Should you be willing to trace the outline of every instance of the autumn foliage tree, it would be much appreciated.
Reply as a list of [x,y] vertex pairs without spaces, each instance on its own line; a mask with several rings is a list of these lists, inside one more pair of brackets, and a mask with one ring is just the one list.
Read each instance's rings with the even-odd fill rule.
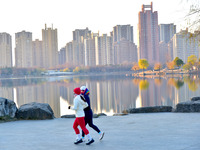
[[174,61],[170,61],[172,62],[167,62],[166,64],[168,69],[172,70],[172,74],[174,69],[175,64]]
[[80,67],[75,67],[77,68],[73,69],[73,72],[80,72]]
[[162,64],[160,63],[156,63],[154,66],[154,70],[159,70],[159,74],[160,72],[161,67],[162,69]]
[[132,70],[136,71],[140,69],[139,65],[136,63],[135,63],[131,69]]
[[190,65],[189,64],[185,64],[184,66],[183,64],[183,69],[186,70],[190,70]]
[[140,69],[142,69],[143,70],[143,74],[144,74],[144,69],[147,69],[149,65],[148,61],[145,59],[140,59],[139,61],[139,65]]
[[189,56],[187,61],[188,63],[191,67],[191,69],[194,65],[195,67],[198,62],[198,60],[196,56],[194,55],[190,55],[192,56]]
[[69,72],[70,71],[69,68],[65,68],[64,70],[63,68],[63,72]]

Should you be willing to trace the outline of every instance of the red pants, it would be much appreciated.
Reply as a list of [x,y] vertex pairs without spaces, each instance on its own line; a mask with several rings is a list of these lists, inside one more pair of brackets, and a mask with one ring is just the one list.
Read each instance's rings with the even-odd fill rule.
[[89,134],[89,132],[86,128],[85,126],[85,122],[84,117],[77,117],[74,122],[73,127],[75,131],[76,134],[79,134],[80,132],[78,128],[78,126],[79,124],[81,128],[85,134],[85,135]]

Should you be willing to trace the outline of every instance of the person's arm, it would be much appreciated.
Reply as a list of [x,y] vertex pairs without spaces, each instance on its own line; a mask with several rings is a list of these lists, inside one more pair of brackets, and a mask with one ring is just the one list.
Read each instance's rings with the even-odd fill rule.
[[87,107],[88,107],[88,106],[87,102],[86,102],[82,100],[81,101],[82,106],[83,104],[83,109]]
[[85,100],[86,98],[86,103],[87,101],[89,108],[90,106],[90,97],[87,95],[84,96]]
[[68,109],[77,110],[78,103],[77,99],[74,99],[74,106],[70,106],[70,108]]

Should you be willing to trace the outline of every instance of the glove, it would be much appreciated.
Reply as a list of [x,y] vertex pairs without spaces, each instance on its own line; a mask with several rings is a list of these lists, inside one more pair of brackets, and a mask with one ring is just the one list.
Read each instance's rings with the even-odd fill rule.
[[68,106],[68,109],[72,108],[70,107],[72,106]]

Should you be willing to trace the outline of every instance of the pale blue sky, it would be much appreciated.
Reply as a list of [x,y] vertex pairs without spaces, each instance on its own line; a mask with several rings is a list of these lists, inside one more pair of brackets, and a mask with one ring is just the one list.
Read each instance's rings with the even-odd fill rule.
[[[110,33],[115,25],[122,25],[129,24],[134,27],[134,40],[137,45],[137,33],[138,13],[141,9],[142,4],[150,5],[151,1],[153,2],[153,10],[158,12],[158,19],[159,23],[176,23],[178,32],[181,28],[185,29],[185,25],[180,25],[181,23],[183,24],[184,16],[188,13],[189,5],[190,4],[186,4],[187,0],[167,0],[169,1],[161,0],[0,0],[0,7],[1,5],[0,13],[1,15],[0,32],[6,32],[12,35],[12,39],[14,43],[15,37],[15,33],[24,30],[33,33],[33,40],[38,39],[42,39],[41,31],[47,23],[47,27],[51,27],[53,23],[53,27],[58,29],[58,48],[64,47],[66,43],[72,41],[72,31],[76,29],[84,29],[87,27],[94,33],[100,31],[100,34]],[[13,49],[15,46],[13,44]]]

